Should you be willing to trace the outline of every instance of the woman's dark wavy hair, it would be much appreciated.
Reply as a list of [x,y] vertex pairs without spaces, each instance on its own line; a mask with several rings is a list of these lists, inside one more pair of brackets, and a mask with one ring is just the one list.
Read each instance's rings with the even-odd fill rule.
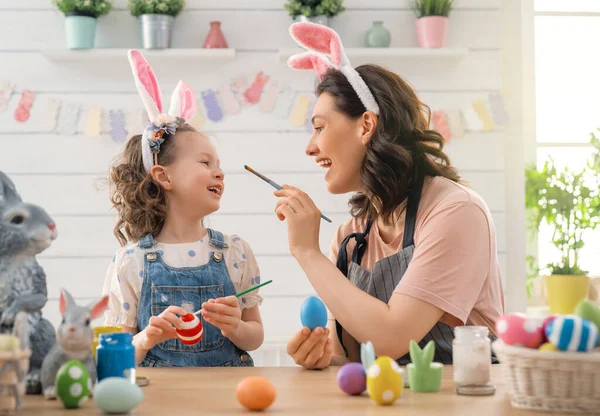
[[[364,192],[356,193],[349,201],[352,216],[361,219],[382,217],[386,225],[394,222],[401,213],[397,209],[407,197],[408,193],[422,181],[425,176],[442,176],[456,182],[461,181],[458,172],[452,165],[449,158],[443,150],[444,140],[438,132],[430,129],[430,108],[420,101],[412,87],[398,75],[377,65],[365,65],[355,68],[372,92],[380,109],[379,120],[375,131],[366,147],[366,154],[361,167],[361,182]],[[343,73],[331,68],[318,85],[316,91],[317,96],[326,93],[333,95],[336,109],[352,119],[357,119],[367,111]]]

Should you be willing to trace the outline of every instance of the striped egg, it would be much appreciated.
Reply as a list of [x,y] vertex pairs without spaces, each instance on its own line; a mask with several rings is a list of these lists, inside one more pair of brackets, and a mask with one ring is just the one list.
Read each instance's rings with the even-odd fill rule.
[[558,316],[546,326],[546,335],[549,341],[560,350],[564,351],[579,352],[585,352],[593,350],[598,342],[598,328],[592,322],[574,315]]

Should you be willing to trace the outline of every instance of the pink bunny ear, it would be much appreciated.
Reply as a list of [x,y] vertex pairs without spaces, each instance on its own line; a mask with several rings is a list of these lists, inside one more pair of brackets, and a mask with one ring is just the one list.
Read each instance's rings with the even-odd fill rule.
[[130,50],[128,53],[128,57],[138,91],[146,109],[150,120],[155,120],[158,115],[162,112],[162,104],[160,88],[154,73],[151,67],[140,52],[136,50]]
[[290,57],[287,62],[289,67],[293,69],[300,70],[314,70],[321,79],[324,75],[331,67],[330,62],[320,56],[310,52],[306,52],[297,54]]
[[90,308],[90,315],[91,319],[96,319],[101,316],[102,316],[105,311],[107,306],[108,306],[109,298],[108,296],[103,296],[102,299],[96,302],[91,303],[88,307]]
[[184,82],[180,80],[172,94],[170,107],[169,110],[169,115],[176,117],[180,117],[186,120],[190,120],[194,115],[196,111],[196,98],[194,93],[190,86]]
[[349,63],[345,54],[342,43],[337,33],[331,28],[318,24],[307,22],[299,22],[291,25],[289,29],[290,34],[297,43],[307,49],[330,55],[333,64],[337,69]]

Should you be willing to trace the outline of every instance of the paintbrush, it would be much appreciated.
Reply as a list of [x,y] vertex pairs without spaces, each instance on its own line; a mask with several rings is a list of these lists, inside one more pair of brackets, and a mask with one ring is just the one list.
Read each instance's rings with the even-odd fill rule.
[[[265,176],[254,170],[250,167],[244,164],[244,168],[248,171],[252,173],[263,180],[268,183],[275,188],[279,190],[283,189],[282,186],[281,186]],[[330,223],[332,222],[328,217],[321,213],[321,217],[325,220]]]
[[[268,284],[272,282],[272,280],[269,280],[263,283],[252,287],[239,293],[235,294],[236,297],[239,297],[244,295],[259,288]],[[195,312],[194,311],[194,315],[199,315],[197,314],[201,313],[202,309],[199,310]]]

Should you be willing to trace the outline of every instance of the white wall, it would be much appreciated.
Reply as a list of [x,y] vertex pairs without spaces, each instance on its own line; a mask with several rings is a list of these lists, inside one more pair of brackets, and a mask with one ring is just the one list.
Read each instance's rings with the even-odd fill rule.
[[[53,9],[49,0],[3,0],[0,5],[0,79],[15,83],[19,92],[25,87],[38,93],[29,122],[20,125],[11,117],[21,96],[14,94],[8,110],[0,115],[0,169],[11,175],[24,199],[43,205],[55,219],[61,237],[39,258],[48,276],[49,301],[43,313],[56,323],[58,287],[67,286],[81,302],[99,296],[107,264],[118,246],[112,235],[113,219],[106,190],[96,182],[105,175],[111,160],[121,148],[107,134],[91,139],[82,134],[88,107],[98,105],[109,108],[137,109],[140,105],[125,56],[116,63],[52,63],[39,53],[46,48],[64,48],[63,17]],[[276,280],[262,291],[265,301],[262,310],[268,341],[284,340],[300,327],[299,308],[304,298],[314,292],[288,252],[285,226],[272,213],[275,201],[268,186],[242,170],[245,163],[271,176],[275,181],[295,184],[306,190],[334,223],[322,225],[321,248],[326,251],[335,228],[347,218],[345,196],[328,196],[320,169],[302,152],[309,135],[304,128],[293,127],[289,121],[248,109],[217,124],[207,122],[202,129],[217,136],[228,188],[220,212],[211,217],[209,225],[228,233],[237,232],[250,242],[257,255],[263,278]],[[201,47],[211,20],[220,20],[230,46],[238,49],[236,61],[226,64],[151,60],[167,101],[178,79],[185,79],[197,92],[226,82],[236,75],[261,70],[300,91],[311,92],[314,84],[312,74],[293,72],[276,59],[276,48],[294,46],[286,32],[291,20],[282,8],[283,0],[219,0],[188,0],[188,10],[178,18],[173,47]],[[459,60],[419,60],[379,62],[405,77],[433,109],[465,108],[472,101],[503,90],[502,4],[500,0],[459,0],[451,19],[449,46],[471,48],[467,56]],[[497,229],[500,260],[505,271],[506,241],[520,231],[510,230],[505,208],[512,189],[505,183],[506,134],[500,130],[489,133],[468,133],[465,137],[451,140],[447,149],[453,161],[490,206]],[[346,0],[347,11],[335,19],[332,26],[339,31],[346,47],[362,47],[364,35],[374,20],[382,20],[392,33],[392,46],[415,46],[414,19],[408,0]],[[140,47],[136,21],[127,13],[125,0],[116,0],[116,9],[98,23],[97,47]],[[43,124],[49,97],[83,104],[79,133],[70,137],[44,132]]]

